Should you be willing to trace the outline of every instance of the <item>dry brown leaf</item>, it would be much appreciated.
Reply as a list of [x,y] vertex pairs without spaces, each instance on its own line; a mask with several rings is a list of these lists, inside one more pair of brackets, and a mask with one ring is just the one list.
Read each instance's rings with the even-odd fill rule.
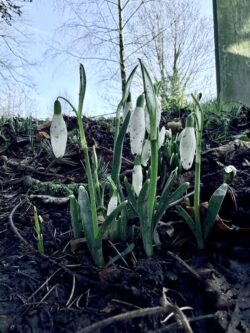
[[40,131],[36,133],[36,137],[37,139],[42,140],[50,139],[50,135],[46,132],[44,131]]
[[47,121],[43,122],[43,123],[38,125],[37,127],[37,131],[40,131],[45,129],[50,128],[51,124],[51,121]]

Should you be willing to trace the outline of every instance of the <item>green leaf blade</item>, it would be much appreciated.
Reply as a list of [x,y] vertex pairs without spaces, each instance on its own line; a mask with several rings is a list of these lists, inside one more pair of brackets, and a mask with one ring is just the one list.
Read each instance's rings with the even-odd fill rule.
[[114,222],[118,215],[122,210],[126,208],[127,202],[126,200],[125,200],[116,207],[106,218],[104,222],[99,229],[99,232],[96,239],[101,240],[103,236],[113,222]]
[[112,179],[115,183],[118,188],[118,186],[117,185],[119,181],[119,176],[121,167],[122,159],[122,154],[123,144],[126,133],[129,123],[131,115],[131,112],[129,111],[124,121],[120,131],[119,132],[117,139],[115,143],[113,158],[112,165],[111,177]]
[[217,216],[219,212],[224,199],[228,190],[228,184],[224,183],[219,187],[219,188],[215,190],[209,201],[207,212],[204,222],[204,240],[206,240],[208,236],[208,235],[212,228],[215,222]]
[[178,168],[177,168],[171,172],[169,177],[163,189],[158,205],[154,214],[153,221],[154,228],[156,225],[160,220],[164,213],[166,209],[169,204],[169,200],[170,194],[177,178]]
[[94,230],[91,211],[91,207],[88,193],[84,187],[80,185],[79,190],[78,197],[78,201],[80,209],[80,215],[83,227],[84,232],[89,250],[96,265],[102,267],[104,264],[104,260],[102,250],[102,241],[98,239],[97,240],[97,235],[95,235]]
[[82,227],[80,213],[80,208],[78,203],[74,195],[71,195],[69,196],[70,200],[70,211],[71,221],[73,233],[74,238],[77,239],[81,237]]

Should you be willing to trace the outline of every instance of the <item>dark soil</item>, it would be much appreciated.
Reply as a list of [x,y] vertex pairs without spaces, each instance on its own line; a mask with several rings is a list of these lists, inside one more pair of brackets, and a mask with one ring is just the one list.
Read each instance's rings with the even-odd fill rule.
[[[59,204],[43,202],[41,195],[49,194],[39,192],[39,186],[35,186],[36,181],[45,182],[53,182],[59,184],[86,183],[81,151],[77,143],[69,145],[65,163],[53,161],[46,147],[41,132],[33,133],[32,139],[24,132],[16,132],[12,126],[6,124],[1,128],[0,157],[0,183],[1,187],[0,200],[0,332],[36,333],[47,332],[84,332],[88,326],[107,318],[141,309],[157,307],[162,304],[164,290],[168,300],[177,308],[190,307],[191,309],[183,311],[187,317],[194,332],[205,333],[214,332],[250,332],[250,306],[249,302],[250,288],[249,239],[250,231],[250,176],[249,172],[250,160],[249,142],[244,144],[240,141],[222,142],[224,150],[218,147],[205,151],[202,157],[202,199],[206,201],[214,190],[221,184],[223,167],[229,164],[236,165],[238,172],[230,192],[227,196],[220,214],[222,225],[218,222],[211,234],[206,251],[197,251],[195,240],[185,224],[175,212],[174,208],[169,210],[159,228],[161,244],[155,247],[155,254],[153,258],[146,258],[144,254],[139,236],[137,220],[135,223],[135,237],[125,244],[121,242],[114,243],[104,242],[104,252],[108,265],[102,269],[96,267],[92,261],[85,243],[80,241],[72,243],[71,227],[68,202]],[[93,332],[187,332],[173,316],[165,323],[160,323],[169,313],[164,314],[160,312],[153,315],[141,315],[133,319],[112,320],[111,324],[93,329]],[[112,159],[113,137],[111,122],[84,119],[90,148],[95,142],[98,154],[103,160],[103,175]],[[36,250],[33,220],[33,204],[37,207],[39,215],[43,217],[43,229],[45,252],[42,256]],[[125,139],[124,156],[122,174],[130,176],[132,167],[129,142]],[[190,171],[180,176],[193,184],[194,172]],[[112,263],[111,258],[129,248],[128,254]],[[75,118],[67,118],[68,128],[76,128]],[[51,194],[60,197],[67,197],[67,190],[63,189],[61,193]],[[48,127],[42,130],[48,133]],[[164,118],[165,123],[169,120]],[[237,127],[236,121],[233,126]]]

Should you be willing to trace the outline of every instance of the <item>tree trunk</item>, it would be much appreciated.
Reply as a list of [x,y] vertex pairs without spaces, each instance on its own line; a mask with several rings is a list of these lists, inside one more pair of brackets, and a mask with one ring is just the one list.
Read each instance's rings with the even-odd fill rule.
[[122,7],[122,0],[118,0],[118,8],[119,26],[119,48],[120,64],[120,68],[122,87],[122,92],[123,94],[125,89],[126,83],[126,71],[125,67],[124,50],[124,45],[123,26]]

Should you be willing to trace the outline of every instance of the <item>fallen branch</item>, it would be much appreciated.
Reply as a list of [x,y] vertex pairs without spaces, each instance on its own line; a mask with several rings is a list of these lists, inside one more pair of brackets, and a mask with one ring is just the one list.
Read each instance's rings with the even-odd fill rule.
[[56,197],[48,195],[37,195],[31,194],[30,197],[32,199],[38,199],[42,201],[43,203],[48,204],[63,205],[69,202],[69,197]]
[[180,317],[180,312],[181,312],[183,316],[182,310],[170,303],[165,306],[159,306],[131,311],[131,312],[124,313],[110,317],[98,322],[88,326],[81,330],[79,330],[75,333],[85,333],[94,332],[98,329],[100,329],[116,322],[117,322],[134,319],[134,318],[143,317],[150,315],[160,314],[162,313],[173,312],[175,316],[178,315],[178,320],[182,322],[181,323],[182,327],[184,328],[186,333],[191,333],[193,332],[190,327],[188,330],[187,327],[183,326],[183,322]]

